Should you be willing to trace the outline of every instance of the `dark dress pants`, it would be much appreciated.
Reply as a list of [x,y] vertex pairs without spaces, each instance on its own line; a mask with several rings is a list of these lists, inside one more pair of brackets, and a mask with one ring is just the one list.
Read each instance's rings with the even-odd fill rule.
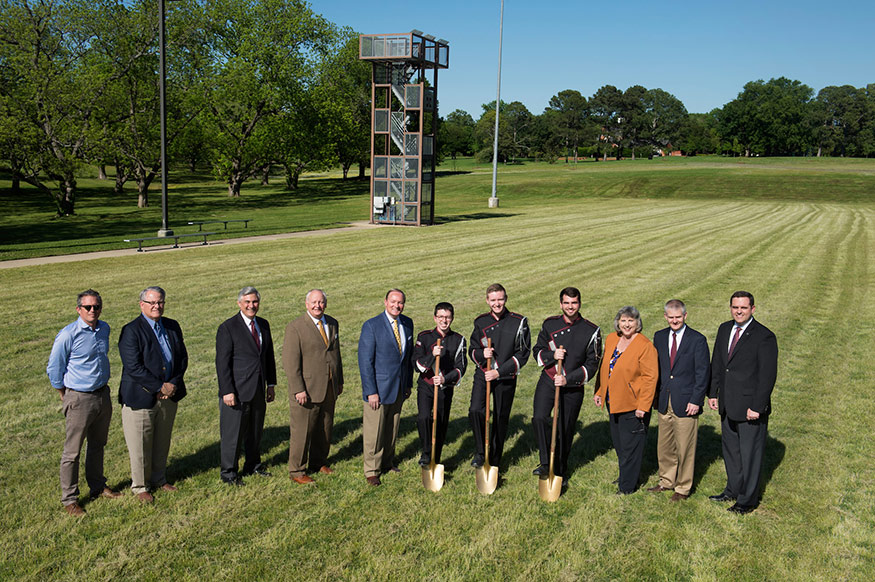
[[[489,461],[491,466],[499,466],[507,433],[510,415],[516,388],[516,378],[506,380],[496,380],[491,383],[491,391],[493,402],[490,411],[491,424]],[[471,401],[469,412],[469,418],[474,436],[475,450],[478,455],[485,455],[485,421],[486,381],[482,374],[476,373],[473,383]]]
[[[431,456],[431,444],[433,419],[434,387],[428,384],[418,383],[417,400],[418,407],[417,424],[419,435],[422,445],[422,454]],[[453,386],[438,390],[436,443],[435,448],[435,462],[439,464],[446,435],[453,395]]]
[[264,389],[260,386],[256,391],[254,398],[247,402],[237,402],[234,407],[227,406],[220,398],[220,447],[221,477],[226,480],[235,479],[238,474],[238,461],[242,447],[245,454],[245,461],[242,472],[247,473],[252,471],[257,466],[261,464],[260,451],[260,445],[265,418],[266,404]]
[[[560,389],[556,450],[554,461],[554,474],[567,478],[567,465],[572,443],[576,430],[580,410],[584,397],[584,389],[576,387]],[[539,464],[544,465],[549,465],[550,446],[552,435],[552,412],[555,395],[555,386],[549,377],[542,375],[535,390],[532,422],[539,449]]]
[[755,506],[759,503],[759,489],[762,463],[767,434],[768,416],[764,415],[755,421],[734,421],[724,415],[721,420],[722,448],[727,479],[727,483],[724,494],[737,500],[738,505]]
[[618,488],[621,492],[630,493],[636,490],[638,486],[642,461],[646,443],[646,438],[650,417],[649,411],[641,420],[635,416],[635,411],[608,414],[612,440],[618,459],[619,471]]

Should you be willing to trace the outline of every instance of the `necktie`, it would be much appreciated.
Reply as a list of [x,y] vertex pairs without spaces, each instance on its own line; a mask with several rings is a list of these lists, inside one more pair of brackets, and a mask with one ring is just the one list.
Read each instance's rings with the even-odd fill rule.
[[736,326],[736,330],[733,338],[729,348],[728,357],[732,358],[731,357],[738,341],[740,337],[741,330],[741,326]]
[[250,324],[251,333],[257,348],[260,352],[261,347],[261,343],[259,337],[258,332],[255,326],[255,321],[251,319]]
[[329,341],[324,328],[323,324],[321,320],[317,320],[317,326],[324,342],[327,348],[329,345]]
[[670,368],[673,368],[677,352],[677,332],[672,332],[672,343],[670,353]]
[[399,353],[403,355],[403,347],[400,335],[399,333],[397,319],[392,319],[392,327],[398,347]]

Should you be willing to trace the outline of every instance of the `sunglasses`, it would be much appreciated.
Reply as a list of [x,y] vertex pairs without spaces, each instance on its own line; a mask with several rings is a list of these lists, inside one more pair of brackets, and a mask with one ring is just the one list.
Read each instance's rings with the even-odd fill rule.
[[80,307],[85,310],[90,312],[94,310],[99,311],[102,309],[102,305],[81,305]]

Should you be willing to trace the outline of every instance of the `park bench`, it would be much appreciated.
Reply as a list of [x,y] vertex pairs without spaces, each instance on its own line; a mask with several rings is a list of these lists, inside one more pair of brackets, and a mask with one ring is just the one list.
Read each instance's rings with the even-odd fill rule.
[[226,220],[220,219],[214,219],[212,220],[192,221],[188,221],[187,225],[198,225],[200,232],[202,229],[202,225],[209,224],[223,223],[226,231],[228,227],[228,223],[237,222],[244,222],[244,228],[248,228],[248,222],[253,219],[230,219]]
[[142,245],[143,241],[156,240],[163,240],[174,239],[174,245],[170,248],[179,248],[179,238],[196,237],[202,237],[203,239],[202,245],[207,245],[207,236],[218,234],[214,232],[197,232],[199,233],[176,234],[165,236],[160,236],[137,238],[124,239],[124,242],[136,242],[138,246],[137,252],[144,252]]

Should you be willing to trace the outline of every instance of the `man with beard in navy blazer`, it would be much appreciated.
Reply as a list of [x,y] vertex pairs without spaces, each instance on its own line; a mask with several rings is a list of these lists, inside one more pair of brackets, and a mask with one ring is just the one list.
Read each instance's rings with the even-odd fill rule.
[[709,498],[716,501],[736,501],[728,510],[740,514],[750,513],[758,504],[761,467],[766,442],[768,421],[771,410],[770,398],[777,376],[778,345],[774,333],[753,318],[755,307],[753,294],[745,291],[737,291],[731,296],[730,305],[732,320],[720,325],[714,345],[711,366],[711,385],[709,391],[709,407],[720,412],[723,455],[728,482],[722,492]]
[[165,305],[165,291],[158,286],[145,288],[140,294],[141,314],[122,328],[118,345],[123,368],[119,391],[119,401],[122,405],[122,424],[131,464],[132,491],[141,502],[150,503],[154,500],[150,491],[160,489],[169,493],[178,489],[167,482],[165,473],[172,431],[177,411],[177,403],[187,394],[183,377],[187,368],[188,356],[179,324],[174,320],[163,317]]
[[413,343],[413,323],[410,318],[402,315],[406,299],[405,295],[400,289],[392,289],[385,295],[385,311],[363,323],[358,346],[358,360],[363,396],[363,443],[364,473],[369,485],[380,486],[380,475],[389,471],[400,472],[394,462],[395,445],[399,426],[402,403],[411,394],[413,373],[412,359]]
[[671,501],[687,500],[692,490],[699,418],[710,379],[709,354],[705,336],[686,325],[687,312],[684,302],[673,298],[664,305],[664,316],[669,326],[656,332],[652,338],[658,354],[659,374],[657,386],[656,407],[659,413],[658,420],[659,433],[657,449],[659,480],[657,485],[647,489],[652,492],[674,491]]
[[[220,402],[220,456],[222,481],[230,485],[243,485],[240,476],[255,474],[265,477],[272,476],[261,462],[260,447],[266,411],[266,402],[272,402],[275,396],[276,374],[275,358],[270,326],[267,320],[256,316],[260,306],[260,294],[254,287],[246,286],[238,294],[237,303],[240,311],[219,326],[216,338],[216,364]],[[237,474],[241,445],[244,449],[246,459],[241,472]]]

